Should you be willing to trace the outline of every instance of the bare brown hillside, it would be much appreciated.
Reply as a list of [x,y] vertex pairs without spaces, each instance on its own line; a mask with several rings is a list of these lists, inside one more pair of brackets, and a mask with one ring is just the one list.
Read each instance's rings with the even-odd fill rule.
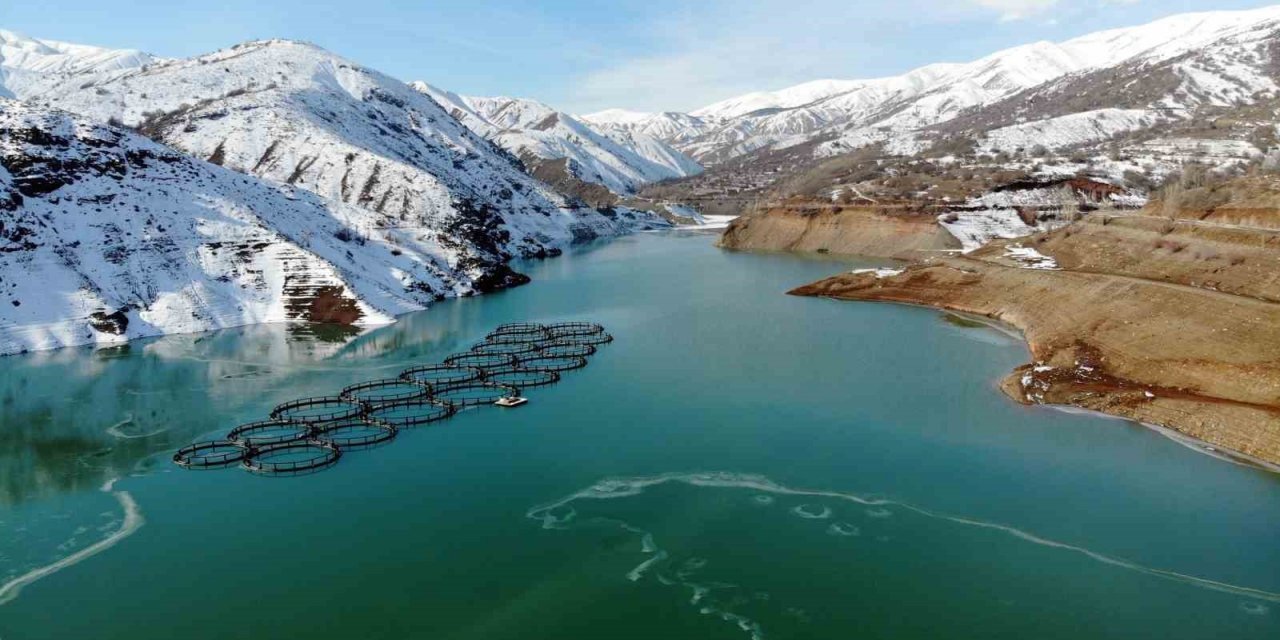
[[[860,300],[920,304],[983,315],[1022,329],[1035,359],[1002,381],[1004,391],[1019,402],[1073,405],[1166,427],[1200,440],[1215,448],[1273,464],[1280,464],[1280,234],[1280,210],[1268,203],[1280,203],[1280,180],[1253,177],[1215,188],[1214,206],[1181,208],[1161,200],[1137,215],[1094,214],[1064,228],[1015,241],[997,241],[967,256],[927,258],[895,276],[844,273],[794,290],[793,294]],[[1181,194],[1182,203],[1203,202],[1198,194]]]
[[718,246],[734,249],[816,252],[906,258],[960,248],[958,241],[937,224],[936,215],[875,207],[820,205],[776,207],[763,213],[741,217],[733,221],[723,234]]

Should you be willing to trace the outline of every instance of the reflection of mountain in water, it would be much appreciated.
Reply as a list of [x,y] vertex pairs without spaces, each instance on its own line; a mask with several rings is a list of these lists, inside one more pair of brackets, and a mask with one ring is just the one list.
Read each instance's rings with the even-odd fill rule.
[[[142,462],[157,453],[167,454],[196,439],[217,438],[236,423],[261,418],[276,404],[292,398],[336,393],[342,387],[361,380],[392,377],[408,366],[438,361],[450,352],[463,350],[479,336],[469,332],[486,322],[476,301],[464,299],[438,305],[430,312],[404,316],[394,325],[371,331],[331,325],[255,325],[208,333],[175,335],[137,341],[108,349],[73,348],[0,358],[0,504],[13,504],[51,493],[96,489],[107,481],[137,471]],[[148,460],[147,464],[167,464],[167,455]]]
[[95,489],[107,481],[132,472],[146,457],[178,448],[200,435],[222,431],[238,414],[249,415],[270,404],[277,395],[272,390],[293,385],[317,364],[340,353],[359,333],[320,328],[307,331],[290,325],[262,325],[215,333],[172,336],[101,350],[75,348],[0,359],[0,504],[14,504],[49,493]]

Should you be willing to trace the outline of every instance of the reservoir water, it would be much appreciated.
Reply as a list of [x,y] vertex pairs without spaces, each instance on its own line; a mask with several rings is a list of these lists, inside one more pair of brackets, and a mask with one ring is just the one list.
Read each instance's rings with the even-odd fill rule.
[[[632,236],[521,267],[535,283],[495,295],[448,302],[363,335],[273,325],[143,341],[110,350],[73,349],[0,359],[0,639],[162,639],[242,637],[331,639],[674,638],[1280,638],[1280,475],[1213,459],[1132,423],[1013,404],[996,390],[997,380],[1028,357],[1023,343],[989,328],[966,327],[928,309],[787,297],[783,291],[843,269],[871,265],[791,256],[721,252],[704,233]],[[504,321],[600,321],[617,339],[557,385],[529,390],[530,404],[515,411],[481,408],[402,434],[386,447],[347,454],[333,469],[297,478],[258,477],[240,470],[185,472],[168,462],[174,448],[262,417],[282,400],[327,393],[458,352]]]

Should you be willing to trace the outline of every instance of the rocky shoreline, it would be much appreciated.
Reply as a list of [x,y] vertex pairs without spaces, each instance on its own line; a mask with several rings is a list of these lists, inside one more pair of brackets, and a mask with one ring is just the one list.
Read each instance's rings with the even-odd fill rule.
[[[1251,290],[1244,295],[1230,295],[1195,279],[1192,260],[1182,273],[1193,273],[1188,283],[1150,279],[1128,274],[1124,263],[1109,264],[1105,274],[1096,259],[1080,272],[1060,266],[1053,258],[1013,242],[998,242],[971,256],[931,259],[896,273],[844,273],[794,290],[790,294],[840,299],[918,304],[990,318],[1023,331],[1034,360],[1011,373],[1000,383],[1004,393],[1024,404],[1066,405],[1126,418],[1173,431],[1205,443],[1214,450],[1236,452],[1244,459],[1280,465],[1280,352],[1280,306]],[[1043,248],[1090,230],[1078,224],[1027,242]],[[1225,280],[1232,280],[1231,257],[1218,262],[1202,260]]]

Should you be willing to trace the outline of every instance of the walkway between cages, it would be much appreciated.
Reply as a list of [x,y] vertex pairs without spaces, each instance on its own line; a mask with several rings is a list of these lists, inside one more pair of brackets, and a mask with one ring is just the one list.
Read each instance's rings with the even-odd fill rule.
[[597,348],[614,340],[601,325],[582,321],[547,324],[515,323],[501,325],[466,352],[449,355],[443,362],[412,367],[402,372],[399,377],[355,383],[341,390],[337,395],[297,399],[279,404],[265,420],[238,425],[224,439],[195,443],[178,450],[172,458],[177,465],[191,469],[214,469],[236,465],[259,474],[297,474],[321,470],[337,463],[345,451],[373,447],[393,440],[401,429],[444,420],[469,407],[491,404],[504,397],[518,396],[523,389],[557,383],[565,372],[585,367]]

